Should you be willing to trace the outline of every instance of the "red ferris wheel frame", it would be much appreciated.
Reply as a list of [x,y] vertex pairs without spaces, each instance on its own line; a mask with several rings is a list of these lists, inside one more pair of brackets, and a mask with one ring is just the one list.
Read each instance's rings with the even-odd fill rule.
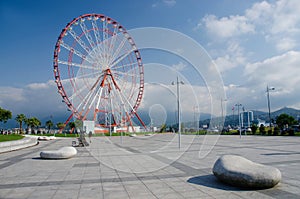
[[[124,27],[111,18],[101,14],[85,14],[73,19],[61,32],[55,46],[53,63],[55,80],[59,93],[69,109],[72,113],[67,122],[73,117],[81,120],[85,120],[92,109],[93,115],[93,119],[97,121],[97,114],[102,112],[106,113],[110,112],[103,109],[103,105],[108,106],[107,102],[111,92],[114,92],[114,99],[119,101],[117,105],[119,112],[125,112],[124,116],[119,116],[119,120],[114,119],[114,125],[117,126],[124,122],[131,122],[131,118],[135,116],[145,128],[145,125],[137,113],[137,110],[141,103],[144,91],[144,71],[141,56],[133,40]],[[122,56],[116,56],[114,61],[109,60],[112,55],[117,54],[115,51],[121,52],[120,47],[126,50]],[[79,24],[82,31],[80,35],[71,29]],[[80,69],[81,76],[92,76],[92,70],[94,80],[90,81],[91,77],[87,78],[77,78]],[[67,61],[63,60],[63,55],[60,55],[61,50],[67,51]],[[97,23],[97,19],[103,25],[102,32],[102,39],[99,33],[101,29]],[[73,40],[64,41],[68,34],[71,34]],[[124,62],[125,58],[128,62],[120,66],[116,66],[119,62]],[[121,38],[118,44],[114,45],[112,41],[117,41],[119,36]],[[117,117],[114,112],[111,109],[111,117]],[[85,20],[91,21],[88,28],[85,22]],[[118,84],[116,79],[120,80],[123,87]],[[73,103],[75,98],[79,99],[77,104]],[[105,124],[98,124],[103,127],[109,127]],[[107,61],[102,65],[101,59]],[[135,71],[134,75],[126,74]],[[84,88],[85,92],[81,91],[82,84]],[[61,77],[64,69],[65,77]],[[125,109],[124,103],[130,108]],[[129,90],[130,83],[134,84]],[[86,69],[90,72],[83,73]],[[75,58],[80,61],[74,62]],[[86,63],[91,64],[86,67]],[[111,67],[108,63],[113,63]],[[131,82],[126,82],[129,78]],[[66,83],[69,88],[65,88]],[[67,90],[73,90],[73,93]],[[76,72],[76,67],[79,68]],[[110,107],[113,107],[112,102]],[[105,97],[103,93],[106,93]],[[80,48],[81,50],[75,49]]]

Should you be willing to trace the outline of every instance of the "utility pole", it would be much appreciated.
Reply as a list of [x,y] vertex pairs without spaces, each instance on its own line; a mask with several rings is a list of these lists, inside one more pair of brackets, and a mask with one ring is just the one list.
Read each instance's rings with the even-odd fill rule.
[[238,107],[238,111],[239,125],[239,129],[240,139],[241,137],[241,128],[240,121],[241,123],[240,118],[240,114],[239,110],[241,109],[239,109],[241,105],[242,107],[242,104],[238,103],[234,105]]
[[270,108],[271,110],[270,105],[270,98],[269,93],[271,90],[275,90],[275,88],[273,87],[269,87],[267,84],[267,92],[266,90],[267,94],[268,108],[269,123],[271,125],[269,125],[271,129],[272,124],[271,119],[271,112]]
[[178,142],[179,150],[181,147],[181,121],[180,106],[180,90],[179,86],[180,84],[184,84],[184,82],[183,81],[179,81],[179,79],[177,75],[176,83],[175,82],[172,82],[172,85],[175,85],[176,84],[177,88],[177,107],[178,113],[177,111],[178,125],[178,140],[179,138]]

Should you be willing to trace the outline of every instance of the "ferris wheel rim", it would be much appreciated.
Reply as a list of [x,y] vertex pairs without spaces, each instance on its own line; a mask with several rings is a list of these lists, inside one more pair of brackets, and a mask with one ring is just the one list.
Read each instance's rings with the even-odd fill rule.
[[[55,46],[54,55],[53,65],[54,69],[54,75],[59,94],[62,96],[63,100],[67,105],[68,109],[72,111],[76,118],[82,119],[82,116],[77,109],[73,104],[69,94],[65,90],[63,80],[61,79],[59,63],[60,62],[59,57],[61,48],[63,43],[63,39],[66,35],[68,30],[77,22],[84,19],[89,18],[97,18],[103,21],[107,20],[107,23],[110,23],[117,27],[120,32],[121,33],[127,36],[127,40],[133,49],[134,54],[136,59],[139,73],[139,86],[137,96],[134,104],[130,113],[130,117],[133,117],[141,103],[144,91],[144,73],[143,66],[140,53],[136,47],[136,45],[131,37],[123,26],[119,23],[113,19],[102,14],[85,14],[75,18],[69,23],[66,26],[61,32],[58,38]],[[68,60],[68,64],[71,65],[74,63],[69,62],[70,58],[69,56]],[[73,49],[71,55],[76,51],[72,48]],[[86,60],[84,56],[82,60]],[[73,73],[72,78],[75,78]],[[72,83],[71,77],[70,82]]]

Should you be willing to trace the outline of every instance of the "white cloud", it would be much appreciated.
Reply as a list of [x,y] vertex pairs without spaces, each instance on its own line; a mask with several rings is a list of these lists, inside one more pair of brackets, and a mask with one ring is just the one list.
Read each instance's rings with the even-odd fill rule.
[[227,49],[223,52],[222,52],[218,54],[223,54],[215,59],[214,61],[216,64],[220,72],[225,72],[230,70],[238,66],[246,64],[246,58],[244,55],[244,49],[240,46],[238,42],[234,41],[230,41],[227,45],[228,45]]
[[45,83],[32,83],[27,85],[26,87],[33,90],[46,89],[50,87],[48,86],[54,85],[54,81],[49,81]]
[[197,26],[205,25],[204,26],[207,32],[216,42],[220,39],[226,39],[237,38],[244,35],[254,34],[257,37],[264,37],[266,42],[270,42],[280,52],[294,49],[296,47],[295,42],[299,41],[300,25],[300,5],[298,0],[278,0],[272,4],[264,1],[256,3],[249,9],[245,10],[244,15],[235,15],[222,17],[218,17],[214,15],[206,15]]
[[283,32],[288,32],[290,33],[297,32],[299,33],[300,28],[299,26],[300,18],[299,14],[300,10],[300,5],[298,0],[278,0],[274,6],[273,17],[271,33],[275,34]]
[[[249,79],[252,80],[256,81],[257,83],[266,82],[276,82],[280,81],[280,83],[291,84],[295,83],[300,81],[299,77],[300,69],[299,64],[300,66],[300,52],[298,51],[290,51],[286,53],[284,53],[284,54],[267,59],[261,62],[254,63],[252,64],[248,64],[245,69],[245,75],[249,76]],[[290,86],[294,86],[296,85],[292,85]],[[289,81],[284,81],[287,80]]]
[[172,65],[172,69],[173,68],[177,71],[182,71],[187,68],[187,64],[184,63],[180,61],[179,63],[175,64]]
[[175,6],[176,2],[176,0],[163,0],[163,3],[168,6],[171,7]]
[[297,46],[297,41],[293,40],[295,39],[285,38],[281,38],[283,39],[278,39],[276,44],[276,48],[280,51],[285,51],[290,50]]
[[11,87],[0,87],[0,106],[5,106],[6,109],[11,110],[14,115],[22,113],[29,117],[35,116],[38,117],[44,117],[52,115],[61,114],[65,114],[67,109],[66,110],[66,105],[62,103],[59,94],[57,93],[57,89],[53,81],[50,81],[45,83],[33,83],[25,86],[21,88]]
[[276,88],[275,92],[271,94],[276,96],[275,101],[278,108],[285,106],[291,106],[295,107],[299,104],[300,92],[300,87],[298,86],[300,83],[299,75],[300,73],[300,51],[290,51],[283,54],[269,58],[263,61],[247,65],[245,69],[245,81],[249,90],[254,90],[254,93],[251,94],[249,100],[255,96],[260,96],[258,99],[264,98],[263,94],[267,85],[272,86]]
[[209,34],[211,34],[216,37],[225,39],[247,33],[252,33],[256,30],[254,30],[254,26],[250,23],[249,22],[246,17],[237,15],[235,16],[223,17],[219,19],[214,15],[206,15],[202,20]]

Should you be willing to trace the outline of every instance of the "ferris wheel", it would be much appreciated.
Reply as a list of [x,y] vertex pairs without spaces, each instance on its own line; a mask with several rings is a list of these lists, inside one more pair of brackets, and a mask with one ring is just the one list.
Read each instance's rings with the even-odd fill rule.
[[111,18],[100,14],[85,14],[73,19],[61,32],[56,43],[54,54],[54,74],[59,94],[61,95],[68,108],[72,113],[68,120],[72,117],[82,120],[94,120],[96,126],[107,128],[113,126],[118,127],[132,125],[131,118],[136,116],[142,125],[146,127],[137,113],[137,110],[141,102],[144,90],[144,71],[141,56],[132,38],[123,26]]

